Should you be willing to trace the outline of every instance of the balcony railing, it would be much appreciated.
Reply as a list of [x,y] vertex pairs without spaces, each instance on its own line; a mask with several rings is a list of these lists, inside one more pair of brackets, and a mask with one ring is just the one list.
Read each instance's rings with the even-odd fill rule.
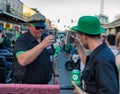
[[3,3],[0,3],[0,11],[2,12],[6,12],[13,15],[21,18],[27,20],[27,16],[26,16],[14,9],[9,6],[11,5],[7,5]]

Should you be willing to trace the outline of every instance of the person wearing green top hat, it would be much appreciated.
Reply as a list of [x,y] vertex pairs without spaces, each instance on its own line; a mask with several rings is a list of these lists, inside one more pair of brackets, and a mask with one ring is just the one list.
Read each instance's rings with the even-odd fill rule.
[[[105,29],[103,28],[101,28],[99,19],[97,17],[93,16],[81,16],[78,21],[78,25],[73,27],[72,26],[72,30],[77,31],[78,37],[76,37],[72,36],[76,45],[78,48],[78,52],[82,62],[85,64],[85,67],[83,71],[82,70],[81,81],[81,85],[80,89],[73,81],[72,83],[75,88],[74,89],[74,93],[77,94],[119,94],[119,88],[118,71],[116,65],[114,54],[112,52],[106,44],[102,39],[100,34],[105,32]],[[83,47],[84,47],[90,50],[91,53],[88,56],[86,55],[84,49],[83,51]]]

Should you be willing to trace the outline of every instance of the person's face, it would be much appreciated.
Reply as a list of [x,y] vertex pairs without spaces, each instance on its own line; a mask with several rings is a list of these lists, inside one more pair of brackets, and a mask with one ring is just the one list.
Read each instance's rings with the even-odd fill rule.
[[45,26],[36,26],[30,25],[29,28],[30,31],[35,38],[40,38],[42,35],[45,29]]
[[86,49],[88,49],[87,36],[87,35],[79,33],[78,32],[78,36],[81,42]]

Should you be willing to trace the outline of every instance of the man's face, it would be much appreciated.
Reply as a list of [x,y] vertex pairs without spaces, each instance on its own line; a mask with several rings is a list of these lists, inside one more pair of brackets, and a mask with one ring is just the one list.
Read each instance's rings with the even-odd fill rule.
[[87,35],[79,33],[78,32],[78,36],[81,42],[86,49],[88,49],[87,36]]
[[35,26],[31,24],[30,23],[29,29],[32,34],[36,39],[41,37],[45,29],[45,26]]

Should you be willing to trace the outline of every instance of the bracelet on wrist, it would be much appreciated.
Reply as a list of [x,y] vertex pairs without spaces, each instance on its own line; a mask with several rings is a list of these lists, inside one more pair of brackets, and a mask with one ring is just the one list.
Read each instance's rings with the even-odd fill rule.
[[55,77],[59,77],[59,75],[58,74],[54,75],[56,74],[52,75]]

